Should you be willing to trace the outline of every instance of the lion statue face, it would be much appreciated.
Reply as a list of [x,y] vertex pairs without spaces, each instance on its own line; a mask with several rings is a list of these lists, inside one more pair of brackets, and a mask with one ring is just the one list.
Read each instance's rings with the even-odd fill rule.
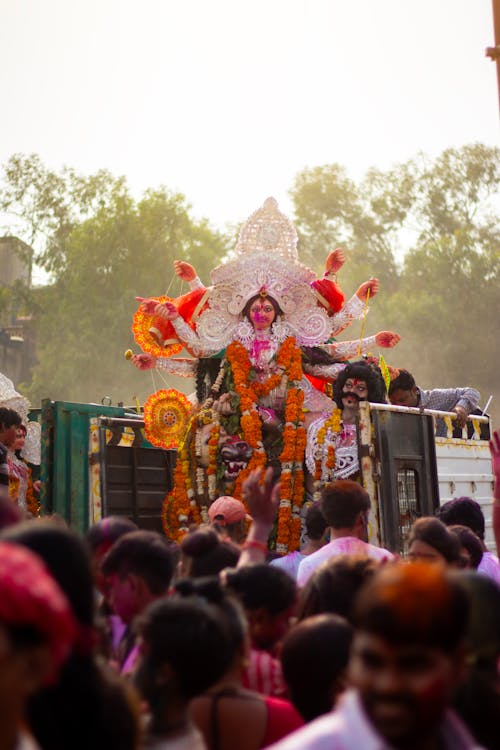
[[[236,435],[228,435],[223,428],[221,428],[219,442],[219,455],[225,467],[224,476],[224,480],[228,482],[233,482],[237,477],[240,471],[246,467],[252,455],[252,449],[247,442]],[[200,453],[197,464],[203,468],[207,468],[209,464],[209,448],[208,443],[211,435],[212,425],[208,424],[199,428]]]

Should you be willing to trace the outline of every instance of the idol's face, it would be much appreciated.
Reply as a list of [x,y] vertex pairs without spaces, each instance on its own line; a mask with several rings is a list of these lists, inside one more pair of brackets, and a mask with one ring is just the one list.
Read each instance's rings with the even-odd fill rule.
[[268,299],[262,298],[264,299],[256,299],[250,307],[248,315],[251,322],[256,330],[264,330],[270,327],[274,321],[276,316],[275,310],[273,305]]
[[365,380],[353,378],[348,378],[345,383],[342,390],[342,400],[343,406],[352,408],[357,406],[360,400],[366,400],[368,397],[368,388]]

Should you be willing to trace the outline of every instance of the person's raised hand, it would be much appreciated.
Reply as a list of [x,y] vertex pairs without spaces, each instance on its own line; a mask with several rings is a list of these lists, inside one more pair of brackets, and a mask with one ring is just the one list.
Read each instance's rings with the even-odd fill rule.
[[492,464],[492,471],[497,481],[500,482],[500,430],[496,430],[498,431],[494,431],[492,437],[489,442]]
[[264,474],[263,468],[258,468],[252,471],[242,485],[242,495],[246,503],[254,523],[266,526],[270,529],[275,520],[278,511],[280,499],[280,483],[274,481],[274,472],[272,467],[268,467]]
[[156,307],[158,304],[158,300],[151,298],[145,298],[137,296],[135,299],[141,303],[140,308],[148,315],[153,315]]

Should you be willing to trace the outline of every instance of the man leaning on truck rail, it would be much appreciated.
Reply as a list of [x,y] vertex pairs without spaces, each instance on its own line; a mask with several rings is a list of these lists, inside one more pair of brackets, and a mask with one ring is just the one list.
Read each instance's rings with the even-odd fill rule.
[[[460,429],[464,427],[471,412],[478,408],[480,393],[475,389],[469,387],[459,388],[423,390],[416,385],[414,377],[406,369],[399,369],[397,376],[391,382],[388,393],[390,402],[394,405],[453,412],[457,414],[454,425]],[[439,419],[436,426],[436,436],[444,437],[447,433],[443,420]]]

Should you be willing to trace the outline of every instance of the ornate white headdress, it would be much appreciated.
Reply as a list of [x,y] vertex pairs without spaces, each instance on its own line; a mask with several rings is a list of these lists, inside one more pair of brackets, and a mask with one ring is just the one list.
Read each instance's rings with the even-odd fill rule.
[[235,251],[237,257],[214,269],[211,274],[212,286],[207,298],[209,308],[202,313],[197,322],[197,332],[204,345],[213,351],[225,347],[234,337],[236,327],[240,321],[242,311],[249,300],[264,291],[277,302],[283,313],[284,321],[300,345],[311,346],[326,342],[331,328],[326,311],[319,306],[309,284],[317,277],[312,270],[297,261],[297,234],[295,228],[288,218],[280,212],[275,198],[268,198],[260,209],[253,213],[241,229]]
[[25,444],[21,454],[26,460],[33,464],[40,464],[41,460],[41,428],[38,423],[28,419],[28,413],[30,409],[30,403],[28,399],[15,390],[13,382],[7,377],[0,372],[0,406],[12,409],[19,413],[27,431],[26,435]]

